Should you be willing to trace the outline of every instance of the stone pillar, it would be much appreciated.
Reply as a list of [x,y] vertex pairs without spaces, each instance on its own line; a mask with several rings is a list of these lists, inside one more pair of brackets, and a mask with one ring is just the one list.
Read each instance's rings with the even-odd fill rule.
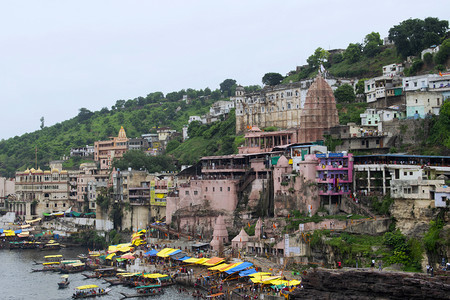
[[383,164],[382,169],[383,185],[383,195],[386,195],[386,187],[385,172],[385,167]]

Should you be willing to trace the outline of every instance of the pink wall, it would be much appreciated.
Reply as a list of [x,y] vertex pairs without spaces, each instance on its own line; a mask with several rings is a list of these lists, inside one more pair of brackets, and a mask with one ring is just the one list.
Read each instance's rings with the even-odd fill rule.
[[172,215],[177,209],[188,207],[191,205],[204,205],[207,200],[212,210],[223,210],[227,212],[234,212],[237,204],[237,191],[236,186],[239,180],[191,180],[190,183],[185,186],[179,186],[179,197],[167,197],[166,214],[166,220],[170,223],[172,219]]

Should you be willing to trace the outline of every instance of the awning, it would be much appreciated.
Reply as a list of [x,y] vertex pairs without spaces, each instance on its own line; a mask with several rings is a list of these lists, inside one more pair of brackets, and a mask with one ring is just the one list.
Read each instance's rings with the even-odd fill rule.
[[226,266],[224,267],[219,269],[220,272],[225,272],[243,263],[244,262],[240,262],[236,263],[233,263],[228,266]]
[[22,231],[20,228],[19,230],[15,230],[14,233],[17,234],[21,233]]
[[220,270],[218,269],[222,268],[226,266],[229,266],[229,264],[227,263],[224,263],[208,268],[210,270]]
[[19,233],[18,236],[19,237],[23,238],[24,237],[29,237],[30,233],[29,231],[24,231],[26,232]]
[[202,264],[209,260],[209,258],[201,258],[196,262],[194,263],[196,264]]
[[189,256],[183,256],[185,257],[178,258],[175,260],[184,261],[190,258]]
[[251,268],[251,269],[243,271],[242,270],[239,274],[239,276],[243,277],[252,275],[253,274],[257,273],[257,271],[253,268]]
[[155,255],[159,252],[158,251],[153,249],[149,251],[145,253],[144,252],[144,256],[157,256]]
[[167,254],[170,256],[177,254],[182,252],[181,251],[180,249],[179,249],[174,249],[176,250]]
[[190,258],[185,260],[182,262],[189,263],[196,263],[201,259],[197,258]]
[[203,265],[208,266],[213,266],[218,264],[224,261],[224,259],[219,257],[214,257],[212,258],[207,261],[203,263]]
[[253,266],[253,264],[249,262],[244,262],[240,264],[239,265],[227,270],[226,269],[226,273],[230,274],[241,271],[249,267]]
[[[164,248],[163,250],[159,251],[156,255],[159,257],[168,257],[171,253],[179,250],[180,249]],[[180,251],[181,253],[181,250]]]

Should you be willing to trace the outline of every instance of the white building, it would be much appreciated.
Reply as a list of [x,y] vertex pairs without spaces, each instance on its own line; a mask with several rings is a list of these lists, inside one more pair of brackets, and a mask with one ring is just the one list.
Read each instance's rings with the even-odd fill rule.
[[416,91],[406,93],[406,108],[407,118],[424,118],[428,115],[434,114],[435,115],[439,115],[439,111],[441,106],[443,102],[443,97],[442,93],[436,92],[426,92]]
[[383,67],[383,76],[388,76],[390,77],[402,75],[404,68],[402,64],[392,64],[384,66]]
[[438,44],[438,46],[434,45],[429,48],[425,49],[421,52],[421,59],[423,60],[425,54],[427,53],[431,53],[433,55],[439,51],[440,47]]
[[445,186],[440,187],[436,188],[435,193],[434,200],[435,198],[435,207],[445,207],[450,205],[450,187],[445,185]]
[[216,117],[221,115],[228,114],[232,108],[233,109],[235,106],[235,102],[233,101],[227,101],[222,100],[220,101],[214,102],[210,108],[210,113],[211,117]]
[[425,75],[421,75],[417,76],[405,77],[403,79],[403,89],[405,92],[412,91],[422,90],[423,91],[427,90],[429,86],[429,80],[439,77],[439,75],[433,74],[429,74]]

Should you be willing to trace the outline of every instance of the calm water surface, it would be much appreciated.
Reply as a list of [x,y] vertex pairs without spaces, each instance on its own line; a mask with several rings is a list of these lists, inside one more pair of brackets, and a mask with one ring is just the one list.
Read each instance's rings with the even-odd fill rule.
[[[108,283],[101,279],[87,279],[79,273],[69,275],[70,286],[65,289],[59,289],[57,284],[61,279],[61,274],[54,272],[37,272],[31,273],[32,269],[40,269],[43,265],[35,265],[34,261],[42,262],[45,255],[62,254],[65,259],[75,258],[79,254],[88,252],[84,249],[63,249],[59,251],[16,250],[0,250],[0,299],[46,299],[50,300],[63,299],[70,299],[75,290],[75,287],[88,284],[95,284],[101,287],[108,287]],[[122,296],[119,292],[130,294],[136,293],[133,289],[119,285],[110,287],[112,289],[108,295],[87,299],[97,299],[101,300],[114,299],[120,299]],[[130,298],[133,299],[153,299],[157,300],[162,299],[194,299],[190,296],[185,294],[179,294],[175,287],[167,287],[163,295],[155,297],[143,298]]]

